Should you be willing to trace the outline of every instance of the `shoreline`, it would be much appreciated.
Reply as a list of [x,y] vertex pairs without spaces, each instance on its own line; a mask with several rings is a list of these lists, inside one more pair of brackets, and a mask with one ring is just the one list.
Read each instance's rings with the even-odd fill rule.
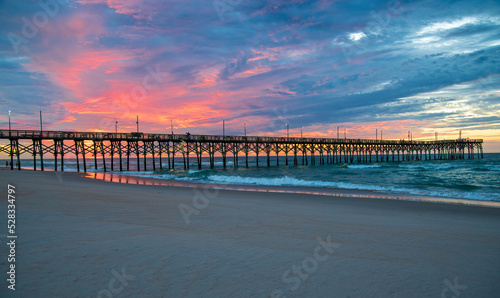
[[93,172],[85,174],[85,178],[90,179],[101,180],[114,183],[129,184],[154,185],[177,187],[201,188],[205,187],[222,190],[227,190],[247,192],[270,193],[277,193],[300,194],[330,197],[359,198],[383,200],[392,200],[422,202],[474,206],[478,206],[496,208],[500,208],[500,202],[494,201],[488,201],[472,200],[409,194],[389,191],[365,190],[336,188],[314,187],[280,186],[250,185],[252,184],[230,184],[206,183],[187,181],[181,181],[173,179],[160,179],[152,177],[145,177],[130,175],[126,173],[111,173]]
[[[208,188],[220,190],[225,190],[246,192],[267,193],[301,194],[306,195],[343,198],[359,198],[381,200],[408,201],[470,206],[477,206],[493,208],[500,208],[500,202],[495,201],[459,199],[455,198],[420,195],[388,191],[350,189],[318,187],[278,186],[255,185],[247,184],[230,184],[206,183],[187,181],[181,181],[174,179],[160,179],[152,177],[145,177],[133,175],[128,175],[128,173],[112,172],[78,172],[68,171],[64,172],[49,170],[43,171],[35,171],[32,169],[23,169],[20,171],[36,172],[59,173],[59,175],[66,174],[75,174],[85,179],[100,180],[107,182],[122,184],[177,187],[186,188]],[[11,170],[7,168],[0,168],[0,170]]]
[[92,179],[103,180],[108,182],[130,184],[155,185],[178,187],[188,187],[192,188],[207,187],[222,190],[228,190],[248,192],[271,193],[279,193],[300,194],[331,197],[356,198],[360,198],[384,200],[396,200],[448,204],[500,208],[500,202],[459,199],[453,198],[427,196],[385,191],[349,189],[316,187],[278,186],[267,186],[259,185],[204,183],[183,181],[172,179],[159,179],[152,177],[142,177],[118,173],[108,173],[95,172],[86,174],[85,178]]
[[[499,208],[500,198],[499,178],[494,176],[500,168],[500,154],[489,153],[482,160],[432,161],[412,161],[365,164],[337,164],[327,167],[318,167],[309,169],[309,167],[254,167],[233,169],[233,167],[212,169],[205,168],[200,171],[194,168],[183,171],[179,163],[175,170],[168,170],[165,163],[163,170],[152,171],[150,157],[148,170],[136,171],[135,166],[131,166],[132,171],[118,171],[116,160],[114,171],[103,171],[102,162],[96,171],[87,161],[87,172],[91,175],[121,175],[161,180],[163,184],[175,186],[210,184],[225,188],[252,191],[268,191],[269,187],[274,187],[280,191],[304,193],[313,193],[317,195],[337,196],[341,195],[350,196],[354,193],[374,198],[414,200],[471,205],[486,205]],[[77,172],[75,160],[66,158],[65,171]],[[54,165],[44,168],[50,171],[54,171]],[[33,170],[33,166],[26,166],[24,170]]]

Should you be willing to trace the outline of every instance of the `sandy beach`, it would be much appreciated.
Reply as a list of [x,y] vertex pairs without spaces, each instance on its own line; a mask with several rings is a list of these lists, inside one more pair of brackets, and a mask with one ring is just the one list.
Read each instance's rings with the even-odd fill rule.
[[[207,186],[194,188],[168,186],[123,184],[85,178],[85,174],[0,170],[4,199],[0,234],[7,243],[7,184],[16,186],[16,295],[26,297],[356,297],[493,297],[500,293],[500,208],[394,200],[385,200],[282,193],[261,193],[211,189]],[[8,245],[2,245],[2,269],[7,270]],[[0,295],[11,294],[4,274]]]

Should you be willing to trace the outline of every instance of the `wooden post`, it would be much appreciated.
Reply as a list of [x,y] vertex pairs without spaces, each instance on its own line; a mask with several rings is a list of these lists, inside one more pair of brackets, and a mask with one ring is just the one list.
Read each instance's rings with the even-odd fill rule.
[[17,138],[15,141],[15,149],[17,162],[17,166],[18,170],[21,170],[20,154],[19,149],[19,141]]
[[85,173],[87,172],[86,169],[86,153],[85,142],[83,139],[81,142],[82,155],[84,171]]
[[175,156],[175,144],[176,143],[172,142],[172,167],[170,168],[174,169],[175,167],[174,168]]
[[111,171],[114,171],[114,141],[111,140],[110,143],[110,155],[111,167]]
[[248,142],[246,142],[245,145],[245,160],[246,168],[250,167],[249,166],[248,159]]
[[305,165],[307,161],[306,156],[305,148],[305,144],[302,144],[302,165]]
[[162,143],[160,140],[158,143],[159,152],[157,153],[159,153],[159,157],[160,169],[161,170],[163,169],[162,162]]
[[270,150],[269,143],[266,148],[267,160],[267,165],[269,168],[270,164],[270,154],[271,148]]
[[184,141],[181,141],[180,147],[182,156],[184,170],[186,170],[187,169],[186,164],[186,158],[185,154]]
[[137,163],[137,171],[140,172],[140,155],[139,144],[139,140],[138,140],[136,141],[135,142],[136,157]]
[[285,146],[285,156],[286,158],[285,165],[288,166],[288,143],[286,143]]
[[170,154],[170,142],[167,142],[166,148],[167,150],[168,167],[169,171],[171,169]]
[[93,140],[94,152],[94,170],[97,170],[97,145],[96,140]]
[[105,173],[107,170],[105,158],[105,150],[104,141],[102,140],[101,139],[100,144],[102,157],[103,163],[103,169]]
[[151,147],[152,161],[153,171],[156,171],[155,160],[155,151],[154,153],[155,149],[154,151],[155,144],[154,146],[154,141],[151,142]]
[[256,157],[256,166],[259,167],[259,143],[257,142],[255,146],[257,147],[255,147]]
[[41,171],[44,171],[43,155],[43,145],[42,140],[41,138],[39,142],[40,142],[39,146],[40,144],[40,152],[39,150],[40,155],[41,167]]
[[54,141],[54,168],[56,172],[58,170],[57,163],[58,147],[58,142],[55,138]]
[[276,151],[275,149],[276,153],[277,161],[277,166],[279,166],[279,148],[280,144],[278,143],[276,143],[275,145],[276,147]]
[[34,171],[38,170],[37,169],[36,164],[36,158],[37,152],[36,143],[35,139],[32,139],[33,145],[33,157],[34,167]]
[[189,144],[187,141],[185,146],[186,150],[186,162],[187,168],[189,171],[190,167],[190,155],[189,157],[190,151]]
[[297,145],[298,144],[294,143],[294,166],[297,166],[298,164],[298,159],[297,154],[298,152]]
[[60,141],[60,145],[59,149],[60,147],[61,163],[61,171],[64,171],[64,146],[63,139],[61,139]]
[[127,141],[127,171],[130,171],[129,165],[130,163],[130,143],[131,142]]
[[200,152],[200,150],[201,144],[198,142],[196,142],[196,149],[195,147],[196,152],[198,168],[198,170],[201,170],[202,166],[201,162],[201,158],[202,152]]
[[211,169],[214,168],[214,145],[215,144],[211,143],[209,145],[209,151],[210,167]]
[[146,157],[147,153],[147,144],[144,140],[143,142],[143,151],[144,167],[144,171],[147,171],[147,161]]
[[122,141],[120,140],[118,141],[118,145],[119,161],[119,166],[120,172],[123,171],[122,162],[122,143],[121,145]]
[[75,152],[77,168],[77,172],[80,172],[79,159],[79,147],[78,142],[80,142],[76,140],[74,141],[75,145]]
[[226,144],[224,139],[226,138],[224,137],[223,136],[222,150],[223,166],[224,170],[226,167]]
[[235,147],[238,145],[234,144],[233,145],[233,164],[234,168],[238,168],[238,148]]
[[14,168],[13,159],[14,155],[13,144],[13,139],[10,139],[10,151],[11,163],[10,161],[11,170],[15,169]]
[[315,145],[313,144],[311,144],[311,160],[310,164],[313,165],[315,165],[315,159],[316,161],[315,154]]

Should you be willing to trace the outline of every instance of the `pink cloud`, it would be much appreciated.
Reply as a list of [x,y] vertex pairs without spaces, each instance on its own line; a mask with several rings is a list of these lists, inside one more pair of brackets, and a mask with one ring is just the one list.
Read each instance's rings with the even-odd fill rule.
[[76,2],[83,5],[90,4],[104,4],[113,9],[117,13],[121,14],[130,15],[137,19],[142,19],[151,20],[152,16],[155,12],[155,8],[150,5],[146,5],[146,1],[142,0],[77,0]]
[[63,119],[58,121],[58,123],[73,122],[77,120],[74,116],[68,116]]

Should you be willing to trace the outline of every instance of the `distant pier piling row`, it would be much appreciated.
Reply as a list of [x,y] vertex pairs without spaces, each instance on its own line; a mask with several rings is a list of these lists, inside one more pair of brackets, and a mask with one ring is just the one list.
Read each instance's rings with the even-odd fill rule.
[[[40,170],[44,171],[44,158],[51,157],[54,161],[54,170],[64,171],[64,157],[70,153],[76,157],[77,171],[87,172],[87,159],[92,157],[94,169],[98,169],[98,159],[102,160],[102,171],[133,171],[167,169],[174,169],[176,157],[182,159],[184,169],[189,169],[191,162],[190,157],[196,159],[196,167],[202,169],[202,157],[208,157],[210,169],[215,167],[215,157],[221,157],[224,169],[232,158],[234,167],[238,167],[244,157],[244,167],[249,167],[249,156],[255,157],[256,166],[271,166],[271,157],[276,157],[276,165],[280,166],[280,157],[285,157],[285,165],[315,165],[317,161],[322,165],[328,164],[436,160],[451,160],[483,158],[482,139],[467,139],[426,141],[318,138],[239,136],[201,135],[132,133],[78,132],[17,130],[0,130],[0,139],[8,140],[9,144],[0,146],[0,151],[10,156],[10,168],[21,169],[21,154],[27,154],[32,156],[35,170],[37,170],[37,157],[40,163]],[[136,159],[135,169],[130,167],[130,159]],[[149,170],[146,160],[148,157],[152,159]],[[110,159],[109,168],[106,162],[106,158]],[[120,165],[115,169],[116,160]]]

